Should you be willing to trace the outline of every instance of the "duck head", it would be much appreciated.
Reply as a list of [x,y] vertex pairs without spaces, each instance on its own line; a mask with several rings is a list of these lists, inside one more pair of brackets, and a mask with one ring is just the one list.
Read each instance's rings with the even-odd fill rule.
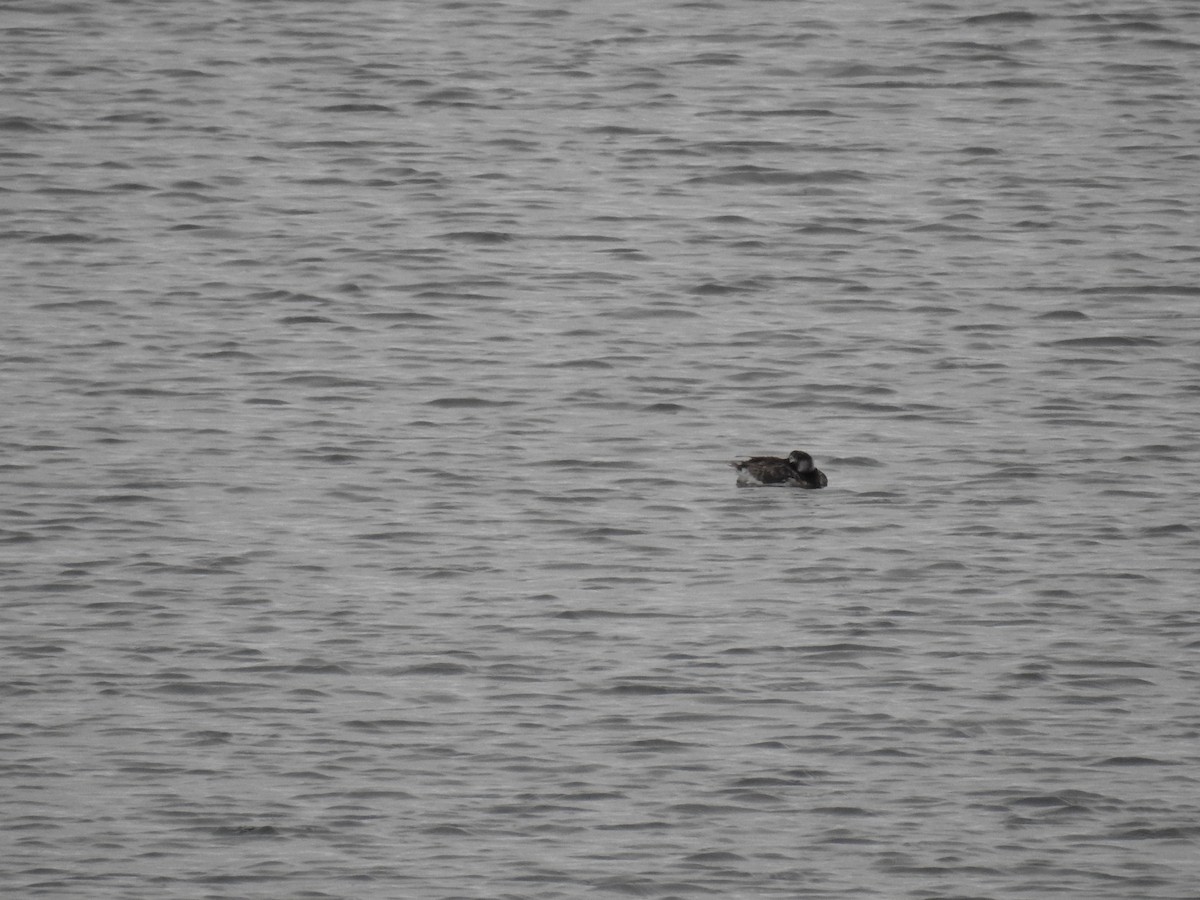
[[803,451],[795,450],[788,456],[787,461],[796,471],[802,474],[808,472],[814,468],[814,463],[812,457],[807,453]]

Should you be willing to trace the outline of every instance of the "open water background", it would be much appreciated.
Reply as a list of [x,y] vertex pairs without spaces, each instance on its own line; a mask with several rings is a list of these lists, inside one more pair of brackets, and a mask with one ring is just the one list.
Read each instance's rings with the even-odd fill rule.
[[[1189,0],[1036,4],[893,2],[156,2],[0,2],[0,234],[3,564],[0,568],[0,893],[11,898],[990,898],[1200,898],[1200,452],[1200,103],[1200,7]],[[727,458],[808,449],[831,480],[825,492],[736,488]]]

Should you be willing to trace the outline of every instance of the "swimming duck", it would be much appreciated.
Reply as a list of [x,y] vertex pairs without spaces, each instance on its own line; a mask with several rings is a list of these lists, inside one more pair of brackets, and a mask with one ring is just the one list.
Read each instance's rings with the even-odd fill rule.
[[797,450],[792,452],[786,459],[782,458],[765,456],[733,461],[728,464],[738,470],[737,481],[738,486],[757,485],[777,485],[792,486],[809,489],[818,489],[826,487],[828,483],[827,476],[814,466],[813,458],[806,452]]

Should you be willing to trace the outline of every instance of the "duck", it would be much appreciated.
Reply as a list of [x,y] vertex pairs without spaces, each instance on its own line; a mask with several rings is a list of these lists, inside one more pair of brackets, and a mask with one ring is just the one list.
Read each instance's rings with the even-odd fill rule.
[[763,485],[793,486],[808,489],[820,489],[827,486],[828,480],[825,474],[816,468],[812,456],[806,452],[795,449],[785,458],[766,456],[753,457],[743,460],[733,460],[728,464],[738,471],[737,482],[738,486]]

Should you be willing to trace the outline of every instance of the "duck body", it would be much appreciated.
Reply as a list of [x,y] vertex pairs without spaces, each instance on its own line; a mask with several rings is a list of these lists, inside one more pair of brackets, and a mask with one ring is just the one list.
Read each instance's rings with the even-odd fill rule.
[[770,485],[789,486],[810,489],[819,489],[827,486],[828,480],[824,473],[815,467],[812,457],[806,452],[796,450],[785,458],[765,456],[754,457],[744,460],[735,460],[728,464],[738,471],[737,482],[738,486]]

